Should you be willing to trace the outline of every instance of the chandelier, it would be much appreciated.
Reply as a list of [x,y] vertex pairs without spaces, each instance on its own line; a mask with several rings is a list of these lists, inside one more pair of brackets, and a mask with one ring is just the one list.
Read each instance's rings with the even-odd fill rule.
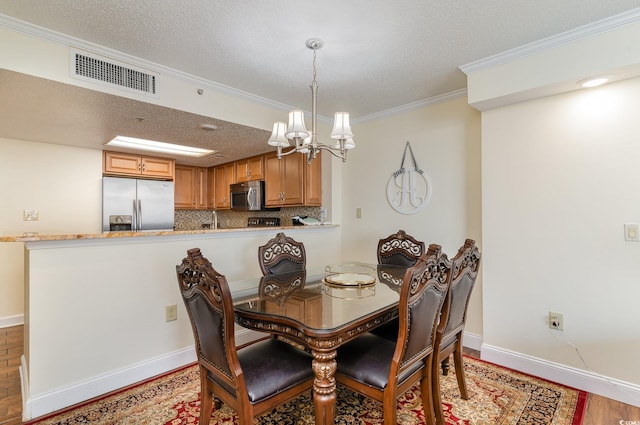
[[[316,139],[317,108],[317,93],[318,85],[316,81],[316,58],[317,50],[323,46],[323,40],[315,38],[306,41],[306,46],[313,51],[313,79],[311,85],[312,102],[311,109],[312,123],[310,132],[306,129],[304,121],[304,111],[300,110],[290,111],[288,125],[283,122],[275,122],[268,144],[277,147],[277,154],[278,158],[295,152],[307,155],[308,164],[320,150],[325,150],[345,162],[348,150],[355,148],[355,145],[349,122],[349,112],[339,112],[335,113],[333,129],[329,136],[336,141],[333,145],[319,144]],[[285,152],[284,148],[291,148]]]

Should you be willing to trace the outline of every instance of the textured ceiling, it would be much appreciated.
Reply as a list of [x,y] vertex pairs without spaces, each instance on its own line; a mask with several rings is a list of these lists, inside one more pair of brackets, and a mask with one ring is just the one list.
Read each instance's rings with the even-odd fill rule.
[[[317,65],[319,90],[318,110],[321,116],[331,117],[334,111],[348,111],[356,119],[461,90],[466,87],[466,78],[458,67],[640,7],[640,0],[486,0],[473,2],[458,0],[349,0],[266,0],[241,2],[236,0],[162,0],[0,0],[0,14],[32,24],[297,108],[309,110],[312,52],[304,46],[306,40],[315,36],[324,40],[324,47],[318,51]],[[60,132],[98,132],[109,124],[103,122],[82,128],[56,128]],[[114,105],[104,95],[92,107],[92,113]],[[11,137],[19,138],[20,129],[14,124]],[[1,96],[8,90],[5,84],[0,84]],[[71,89],[67,86],[53,89],[60,92]],[[66,111],[58,111],[58,118],[65,118]],[[227,147],[230,158],[236,154]]]

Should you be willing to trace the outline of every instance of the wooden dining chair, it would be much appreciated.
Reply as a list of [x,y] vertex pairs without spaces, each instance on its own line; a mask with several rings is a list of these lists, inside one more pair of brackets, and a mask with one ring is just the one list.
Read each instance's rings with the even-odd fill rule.
[[255,417],[272,409],[312,387],[314,378],[311,355],[275,338],[266,339],[249,345],[240,349],[236,348],[234,329],[234,307],[226,278],[215,270],[207,259],[202,256],[199,247],[187,250],[187,255],[176,268],[180,291],[193,329],[200,374],[201,397],[199,425],[208,425],[211,417],[214,397],[227,404],[236,411],[239,425],[252,425]]
[[[432,366],[433,383],[435,398],[440,398],[440,366],[444,375],[448,374],[450,357],[453,353],[456,376],[461,397],[465,400],[469,399],[464,372],[463,347],[463,335],[469,301],[478,273],[481,255],[473,239],[466,239],[465,243],[451,261],[451,279],[447,296],[443,308],[440,322],[436,332],[436,344],[439,348]],[[442,409],[439,405],[436,409],[436,418],[444,425],[444,418]]]
[[433,357],[436,355],[435,338],[435,331],[448,288],[450,263],[444,254],[438,248],[435,253],[422,255],[412,268],[406,270],[401,288],[398,309],[398,337],[395,342],[369,332],[362,335],[338,348],[336,378],[337,382],[359,393],[383,403],[383,420],[385,425],[397,425],[397,399],[415,384],[420,381],[423,409],[427,424],[431,425],[435,424],[434,404],[441,401],[433,399],[431,379]]
[[399,231],[384,238],[379,240],[377,248],[377,252],[378,264],[389,264],[409,266],[413,266],[421,255],[425,252],[425,243],[417,240],[403,230]]
[[258,260],[263,275],[294,271],[295,270],[301,270],[306,268],[306,254],[304,244],[293,239],[280,232],[266,243],[258,248]]
[[[416,239],[412,236],[407,234],[403,229],[397,232],[379,240],[377,247],[377,257],[379,265],[393,265],[410,267],[414,265],[418,259],[425,251],[425,243]],[[393,320],[378,327],[372,330],[373,333],[391,340],[396,340],[397,336],[398,325],[397,320]]]

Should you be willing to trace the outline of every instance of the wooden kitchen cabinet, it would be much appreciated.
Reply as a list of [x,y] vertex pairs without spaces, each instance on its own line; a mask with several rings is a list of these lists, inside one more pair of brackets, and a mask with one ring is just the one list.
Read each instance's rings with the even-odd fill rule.
[[229,163],[214,167],[215,191],[215,196],[214,209],[230,209],[230,185],[235,183],[235,163]]
[[175,167],[175,184],[174,203],[176,209],[205,209],[209,208],[208,197],[208,172],[207,168],[177,165]]
[[215,180],[215,167],[210,167],[208,170],[208,186],[207,205],[208,209],[215,209],[215,193],[216,195],[215,187],[216,189]]
[[304,204],[307,206],[322,206],[322,155],[319,151],[314,159],[308,165],[304,160],[305,174],[305,185]]
[[171,159],[145,156],[115,152],[105,151],[103,154],[103,174],[107,175],[144,177],[147,178],[159,178],[173,181],[175,173],[175,161]]
[[317,157],[308,164],[305,155],[295,154],[284,156],[279,161],[276,153],[265,155],[265,205],[269,207],[292,206],[322,206],[322,154],[317,154]]
[[261,155],[236,161],[236,182],[242,182],[256,180],[260,180],[264,179],[264,157]]
[[295,205],[303,205],[304,201],[304,166],[306,163],[306,156],[295,153],[278,159],[276,154],[265,154],[265,206],[271,207],[275,207]]

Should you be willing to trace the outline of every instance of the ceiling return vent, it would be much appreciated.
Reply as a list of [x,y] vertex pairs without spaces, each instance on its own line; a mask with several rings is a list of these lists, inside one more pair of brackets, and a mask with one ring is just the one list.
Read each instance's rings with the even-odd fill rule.
[[156,82],[159,74],[148,71],[141,68],[137,68],[114,60],[71,48],[70,62],[70,73],[72,77],[84,80],[122,89],[141,94],[156,96]]

